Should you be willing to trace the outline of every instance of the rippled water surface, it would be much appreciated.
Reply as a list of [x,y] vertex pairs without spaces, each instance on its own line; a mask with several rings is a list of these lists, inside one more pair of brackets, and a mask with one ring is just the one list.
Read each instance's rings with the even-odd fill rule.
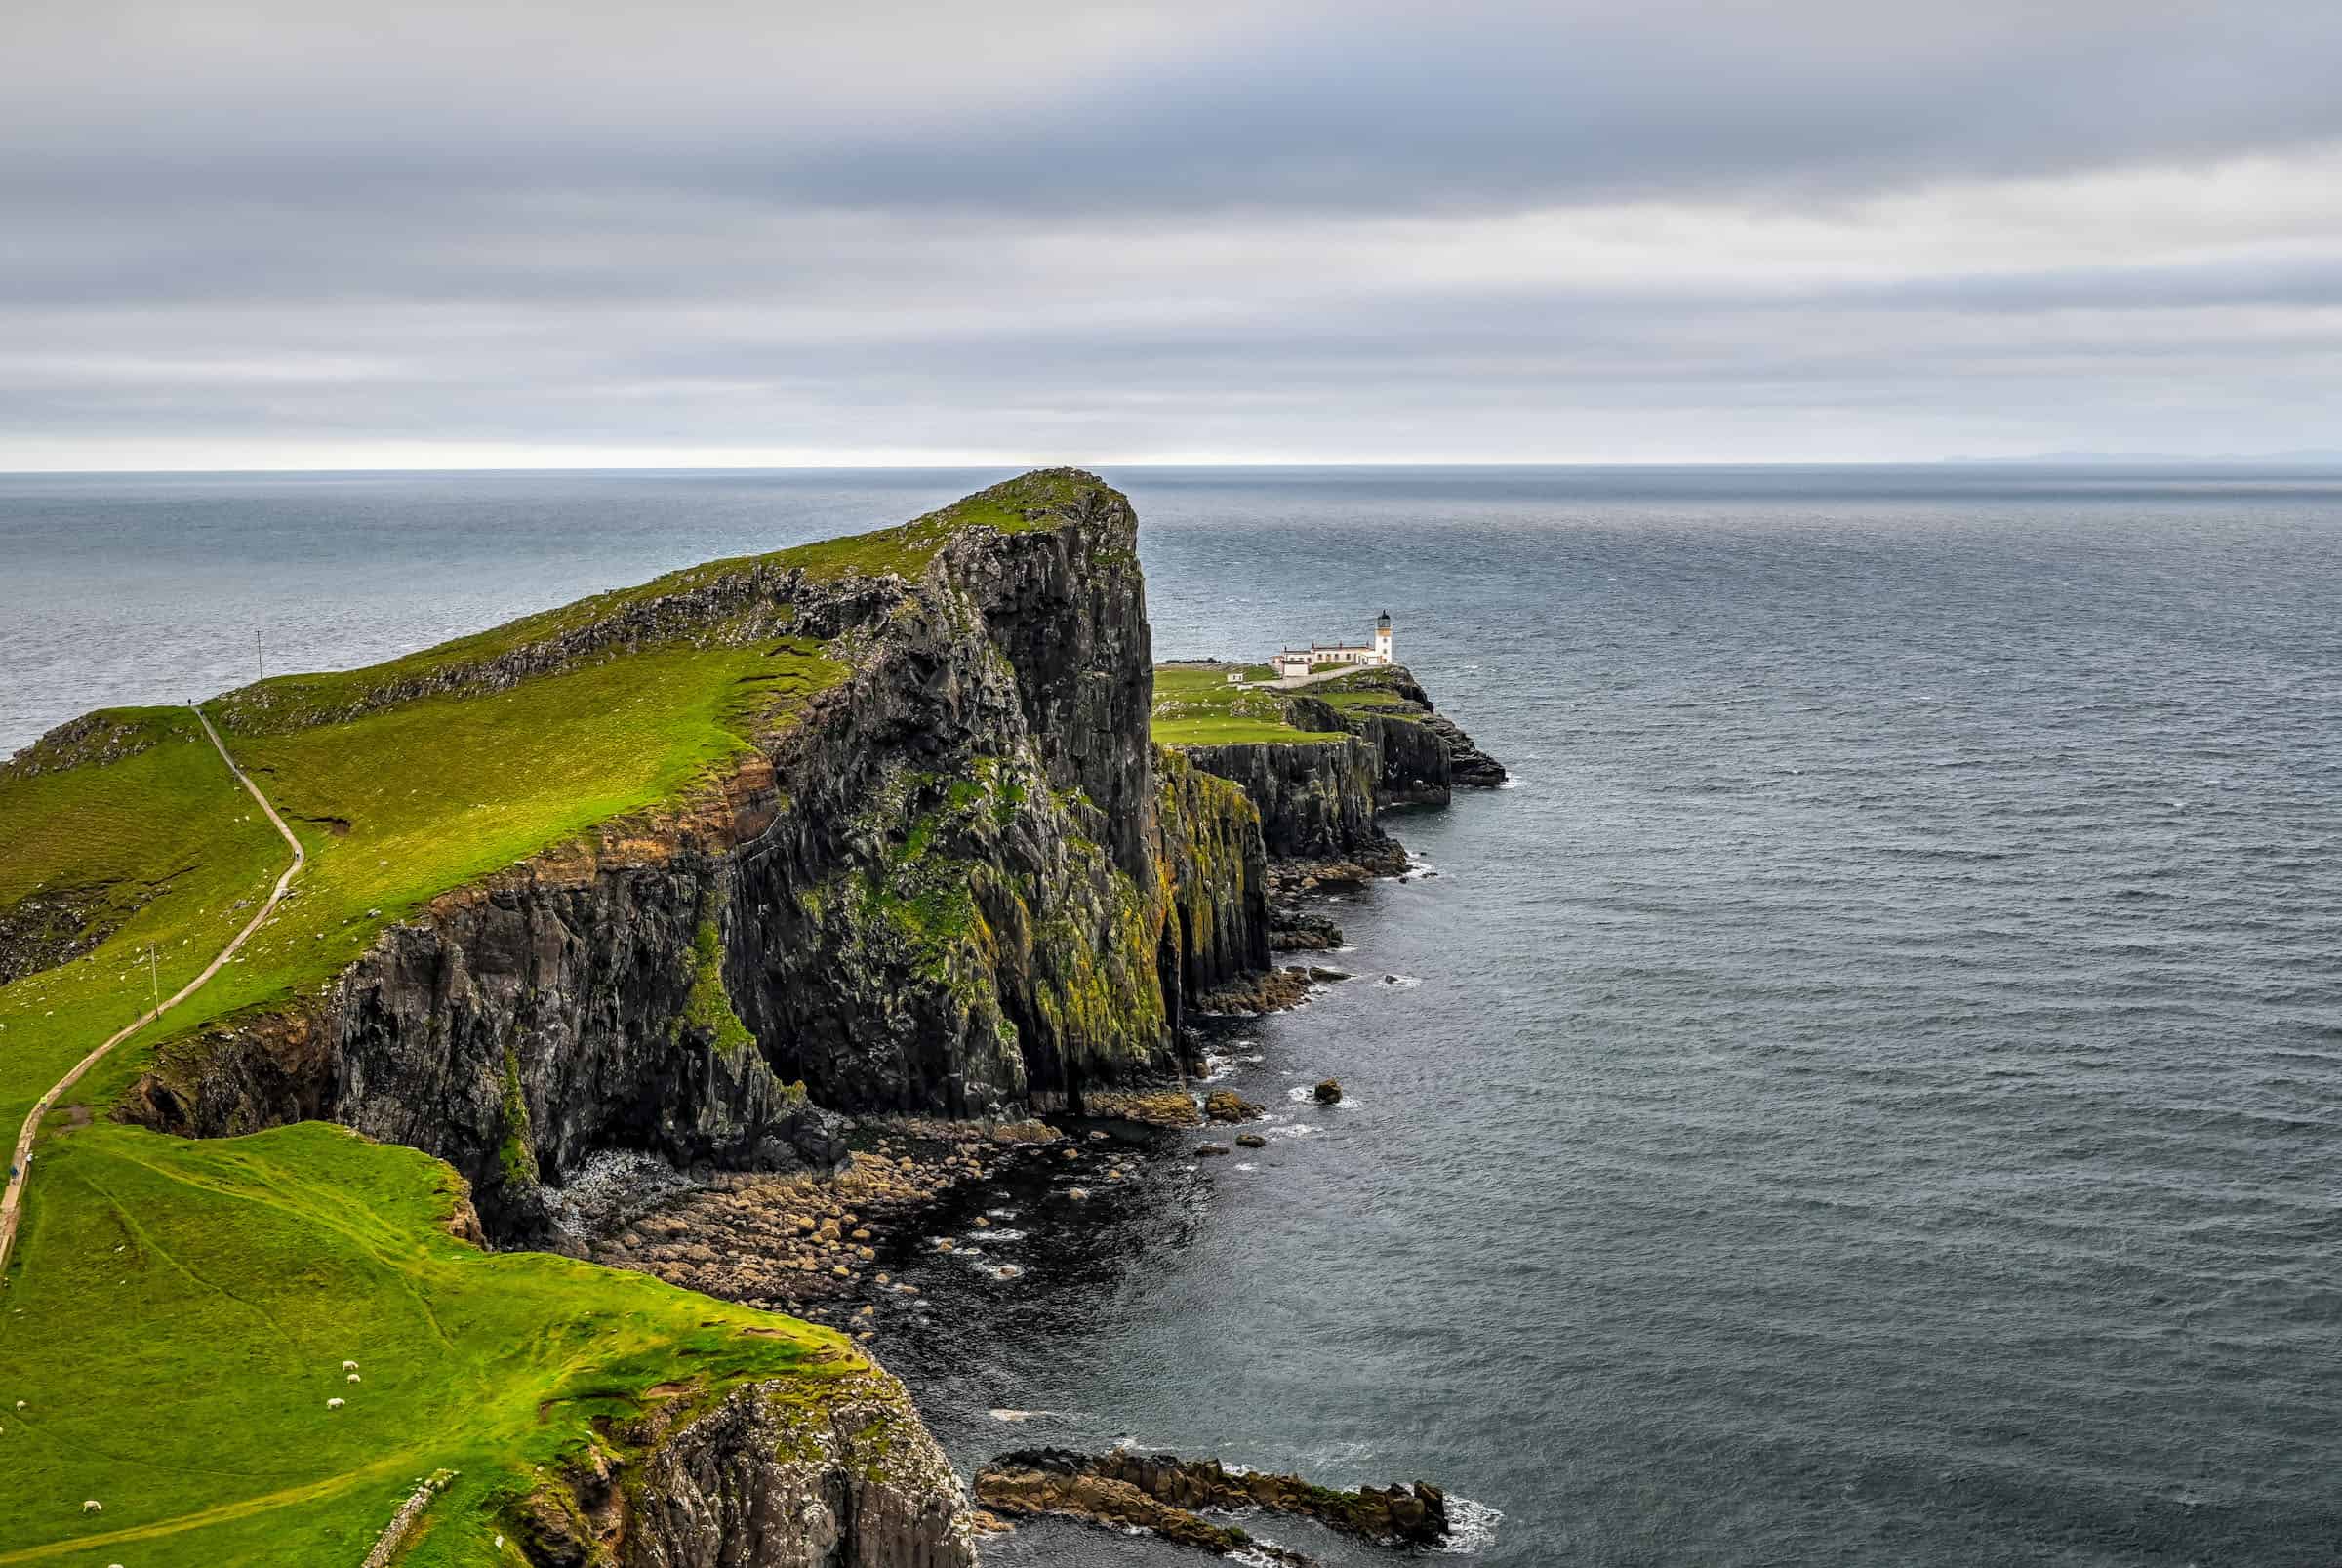
[[[1284,1117],[1253,1158],[1155,1164],[1139,1193],[1076,1206],[1060,1189],[997,1193],[1020,1279],[934,1265],[938,1330],[888,1342],[961,1461],[1023,1441],[1135,1439],[1348,1482],[1427,1476],[1503,1514],[1479,1560],[1507,1564],[2313,1564],[2342,1551],[2342,480],[1958,470],[1122,471],[1141,511],[1158,653],[1204,656],[1353,633],[1388,607],[1406,662],[1521,784],[1392,824],[1438,874],[1376,887],[1341,909],[1358,975],[1298,1014],[1223,1032],[1233,1085]],[[0,745],[103,701],[169,699],[247,677],[254,626],[284,666],[356,663],[677,564],[897,519],[992,476],[958,473],[0,481]],[[1003,1565],[1181,1561],[1169,1548],[1044,1527],[992,1550]],[[1286,1096],[1331,1072],[1350,1097],[1330,1110]],[[1279,1540],[1356,1557],[1297,1527],[1261,1526]]]

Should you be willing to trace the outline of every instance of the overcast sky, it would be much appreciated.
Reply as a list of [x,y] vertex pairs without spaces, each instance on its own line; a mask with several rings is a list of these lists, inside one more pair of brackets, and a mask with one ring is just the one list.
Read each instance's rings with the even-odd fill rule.
[[13,0],[0,9],[0,468],[887,462],[1867,461],[2084,448],[2209,453],[2342,446],[2342,10],[2333,0],[2049,0],[1523,3],[830,4],[374,4]]

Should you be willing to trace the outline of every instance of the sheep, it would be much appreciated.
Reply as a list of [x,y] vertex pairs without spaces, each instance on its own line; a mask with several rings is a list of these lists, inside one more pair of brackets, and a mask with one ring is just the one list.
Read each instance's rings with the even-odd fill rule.
[[326,1403],[329,1411],[341,1409],[344,1407],[345,1402],[342,1397],[329,1398]]
[[82,1508],[85,1514],[94,1513],[101,1513],[103,1509],[101,1502],[94,1499],[84,1501]]
[[354,1371],[347,1374],[345,1381],[350,1384],[357,1384],[361,1382],[360,1375]]
[[355,1372],[359,1369],[359,1364],[354,1360],[346,1359],[342,1362],[342,1370],[346,1373]]

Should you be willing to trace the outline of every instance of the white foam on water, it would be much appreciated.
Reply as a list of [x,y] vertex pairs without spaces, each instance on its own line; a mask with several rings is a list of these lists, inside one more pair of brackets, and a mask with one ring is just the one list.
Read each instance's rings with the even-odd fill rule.
[[993,1208],[986,1211],[986,1217],[998,1220],[1008,1220],[1018,1218],[1021,1211],[1009,1208]]
[[973,1233],[974,1235],[991,1243],[1012,1243],[1026,1239],[1027,1232],[1011,1228],[990,1228]]
[[1438,1550],[1447,1553],[1477,1553],[1494,1544],[1504,1515],[1501,1510],[1474,1500],[1450,1495],[1446,1500],[1449,1524],[1448,1540]]
[[[1232,1163],[1232,1169],[1245,1172],[1253,1172],[1258,1170],[1258,1166],[1251,1162],[1240,1161]],[[1191,1166],[1187,1169],[1195,1169]]]
[[1422,985],[1422,980],[1417,977],[1385,974],[1377,983],[1393,990],[1416,988]]

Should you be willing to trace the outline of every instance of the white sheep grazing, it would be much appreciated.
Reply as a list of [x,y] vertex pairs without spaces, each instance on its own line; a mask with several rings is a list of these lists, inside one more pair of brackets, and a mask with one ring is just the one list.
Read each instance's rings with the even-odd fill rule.
[[350,1384],[357,1384],[361,1382],[360,1375],[354,1371],[347,1374],[345,1381]]
[[343,1398],[335,1397],[327,1400],[327,1409],[332,1410],[338,1410],[344,1407],[345,1402]]
[[358,1365],[357,1361],[345,1359],[342,1364],[342,1368],[345,1373],[358,1371]]
[[102,1504],[97,1500],[86,1500],[82,1506],[85,1514],[102,1512]]

